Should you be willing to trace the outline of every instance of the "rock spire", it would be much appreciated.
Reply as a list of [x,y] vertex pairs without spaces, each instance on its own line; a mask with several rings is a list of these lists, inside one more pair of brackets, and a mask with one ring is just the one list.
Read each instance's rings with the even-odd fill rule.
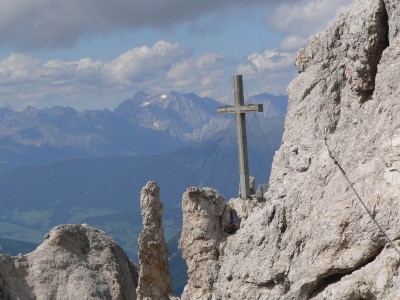
[[143,223],[143,229],[139,237],[139,254],[140,264],[139,281],[137,291],[138,300],[164,300],[173,299],[172,292],[172,281],[169,272],[169,256],[167,246],[164,238],[162,224],[163,206],[160,200],[160,189],[155,182],[149,182],[142,188],[140,201]]

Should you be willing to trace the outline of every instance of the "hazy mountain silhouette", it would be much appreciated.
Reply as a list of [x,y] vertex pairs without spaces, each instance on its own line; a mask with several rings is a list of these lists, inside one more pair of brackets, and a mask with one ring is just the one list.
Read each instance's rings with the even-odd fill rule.
[[[2,197],[1,229],[0,236],[36,242],[53,226],[63,223],[87,223],[105,229],[124,247],[132,258],[137,255],[137,236],[141,227],[139,204],[140,189],[150,180],[156,180],[161,188],[161,199],[166,207],[164,227],[168,239],[179,233],[181,220],[181,195],[188,186],[209,186],[217,189],[228,198],[237,196],[238,184],[237,158],[235,125],[233,115],[217,116],[216,111],[217,101],[200,98],[192,94],[181,95],[177,93],[152,96],[140,92],[133,98],[125,101],[113,112],[107,110],[78,112],[70,108],[57,107],[43,110],[31,108],[18,112],[5,109],[0,111],[0,154],[5,165],[9,167],[21,164],[25,165],[0,174],[0,193]],[[264,113],[248,115],[248,134],[250,171],[256,178],[258,183],[267,182],[273,153],[279,146],[282,133],[287,98],[262,94],[248,100],[252,102],[261,102],[265,105]],[[160,124],[169,123],[165,128],[151,128],[151,120],[160,120]],[[191,134],[195,135],[204,132],[197,143],[187,138]],[[125,156],[135,147],[142,155]],[[95,148],[95,139],[103,140],[103,146]],[[197,120],[190,121],[190,116],[198,115]],[[149,117],[139,121],[141,114]],[[54,135],[53,144],[49,142]],[[214,123],[219,125],[213,128]]]

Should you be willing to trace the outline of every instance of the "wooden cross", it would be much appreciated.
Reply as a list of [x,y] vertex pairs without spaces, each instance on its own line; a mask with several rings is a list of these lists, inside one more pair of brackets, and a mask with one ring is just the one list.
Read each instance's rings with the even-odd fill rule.
[[236,126],[238,149],[238,154],[240,174],[240,198],[245,199],[250,197],[249,174],[248,158],[247,145],[246,124],[245,119],[245,114],[251,112],[263,112],[263,104],[256,104],[244,105],[243,86],[243,82],[242,75],[235,75],[234,80],[235,106],[226,106],[218,108],[218,113],[222,114],[229,113],[234,113],[236,116]]

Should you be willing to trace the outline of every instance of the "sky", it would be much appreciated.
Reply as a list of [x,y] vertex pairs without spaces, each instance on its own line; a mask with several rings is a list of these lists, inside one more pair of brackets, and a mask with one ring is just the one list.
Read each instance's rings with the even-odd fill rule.
[[139,90],[151,94],[163,94],[172,91],[183,93],[195,93],[202,97],[210,97],[222,102],[228,101],[231,94],[233,74],[243,74],[246,97],[265,92],[277,95],[287,94],[287,84],[296,76],[294,58],[298,49],[306,46],[310,37],[321,32],[337,18],[339,14],[351,5],[352,0],[192,0],[2,0],[0,14],[0,106],[19,110],[29,106],[40,108],[56,106],[70,106],[76,109],[113,109],[124,100],[132,97]]

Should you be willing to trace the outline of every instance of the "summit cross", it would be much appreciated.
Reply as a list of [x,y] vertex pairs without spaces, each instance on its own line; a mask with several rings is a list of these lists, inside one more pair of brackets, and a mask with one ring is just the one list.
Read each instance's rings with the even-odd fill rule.
[[238,150],[238,155],[240,175],[240,198],[245,199],[250,197],[249,170],[248,161],[247,140],[246,127],[245,114],[251,112],[263,112],[263,104],[254,104],[244,105],[243,86],[243,82],[242,75],[234,75],[234,82],[235,106],[230,106],[218,107],[218,113],[222,114],[231,113],[235,114],[236,123],[236,127]]

